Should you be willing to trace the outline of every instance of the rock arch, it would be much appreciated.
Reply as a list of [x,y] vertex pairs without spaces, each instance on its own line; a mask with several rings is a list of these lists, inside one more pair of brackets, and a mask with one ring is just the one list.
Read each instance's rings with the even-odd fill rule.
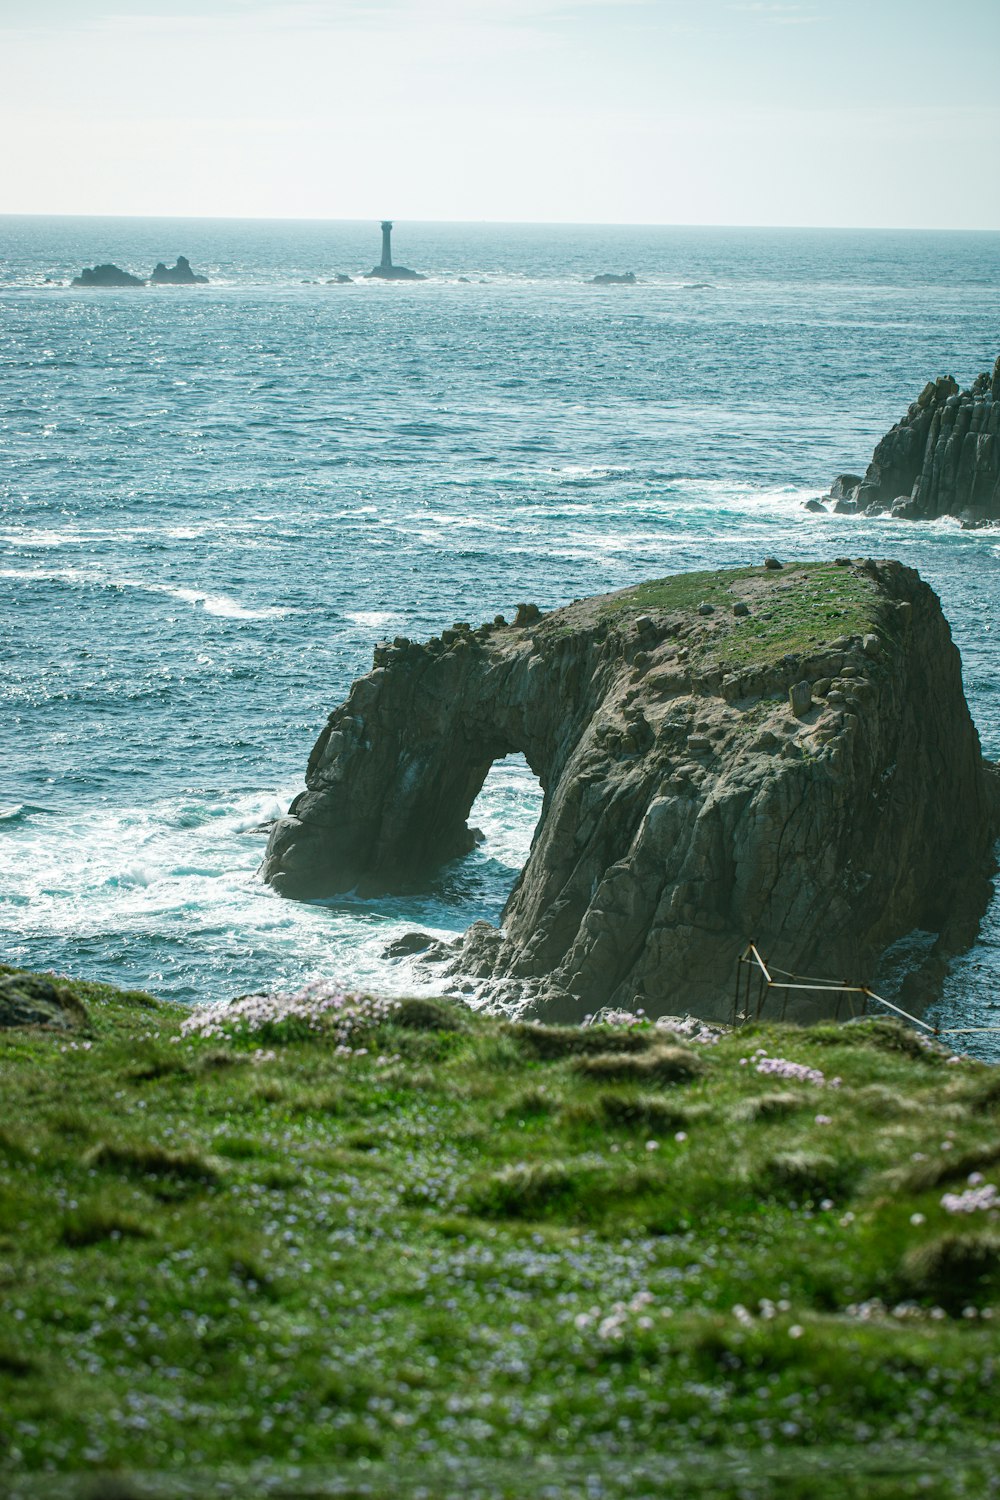
[[985,900],[995,819],[979,744],[962,692],[959,660],[935,593],[900,564],[862,562],[686,575],[587,601],[518,627],[457,627],[424,646],[400,638],[376,651],[375,665],[331,717],[309,759],[306,790],[273,829],[262,874],[281,894],[309,899],[356,888],[363,896],[414,888],[437,865],[471,848],[467,817],[494,760],[522,750],[544,793],[531,853],[496,928],[477,922],[450,956],[455,969],[478,977],[487,993],[567,1020],[609,1003],[720,1016],[729,1009],[734,958],[752,935],[785,967],[838,976],[867,976],[882,948],[916,926],[941,932],[945,947],[969,938]]

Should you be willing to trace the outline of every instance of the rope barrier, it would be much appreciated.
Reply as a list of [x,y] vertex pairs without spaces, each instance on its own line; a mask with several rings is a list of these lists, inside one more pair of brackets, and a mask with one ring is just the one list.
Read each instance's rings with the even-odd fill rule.
[[[758,992],[754,1019],[759,1020],[771,989],[783,993],[781,1016],[783,1021],[790,991],[804,991],[820,993],[835,993],[841,996],[863,995],[866,999],[862,1014],[866,1014],[868,1001],[873,1001],[885,1007],[896,1015],[933,1036],[1000,1033],[1000,1027],[941,1027],[929,1024],[879,995],[866,985],[858,985],[826,979],[812,979],[775,967],[773,973],[785,976],[786,983],[775,979],[752,940],[737,961],[736,982],[732,1018],[734,1028],[750,1020],[750,993],[752,972],[755,965],[759,971]],[[746,969],[742,1012],[740,1008],[741,969]],[[838,1002],[835,1014],[839,1021],[840,1007]]]

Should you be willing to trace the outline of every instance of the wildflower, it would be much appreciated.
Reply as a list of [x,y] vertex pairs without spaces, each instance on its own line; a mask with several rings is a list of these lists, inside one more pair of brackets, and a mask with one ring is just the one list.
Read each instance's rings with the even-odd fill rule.
[[832,1124],[832,1117],[821,1113],[815,1116],[815,1123],[824,1126]]
[[329,981],[315,980],[292,994],[271,993],[246,996],[222,1006],[207,1005],[194,1008],[181,1024],[181,1036],[206,1039],[268,1034],[278,1040],[312,1034],[328,1036],[336,1045],[334,1050],[341,1055],[352,1055],[350,1043],[365,1037],[397,1007],[398,1001],[370,995],[349,992]]
[[675,1141],[682,1143],[687,1140],[687,1133],[682,1130],[675,1132]]
[[803,1336],[804,1330],[801,1325],[795,1324],[788,1329],[789,1335],[792,1339],[798,1339]]
[[910,1217],[909,1221],[912,1226],[918,1227],[926,1222],[926,1216],[920,1212],[914,1212]]
[[941,1199],[941,1206],[950,1214],[972,1214],[978,1212],[992,1212],[1000,1209],[1000,1196],[994,1183],[984,1183],[968,1188],[961,1193],[945,1193]]
[[[755,1070],[760,1074],[777,1076],[821,1086],[826,1082],[824,1075],[820,1070],[786,1059],[766,1056],[759,1053],[756,1056]],[[839,1078],[831,1081],[831,1086],[839,1086],[840,1082]]]
[[645,1149],[650,1152],[659,1149],[659,1142],[652,1140],[648,1140],[645,1145]]

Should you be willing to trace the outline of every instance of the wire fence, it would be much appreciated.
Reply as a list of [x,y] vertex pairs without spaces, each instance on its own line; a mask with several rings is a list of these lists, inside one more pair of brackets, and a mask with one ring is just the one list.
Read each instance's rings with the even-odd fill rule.
[[[761,1019],[774,991],[780,998],[780,1010],[777,1019],[784,1021],[789,999],[794,992],[836,994],[834,1016],[839,1022],[846,1006],[849,1020],[867,1015],[873,1003],[934,1037],[1000,1032],[1000,1027],[943,1027],[923,1021],[876,993],[867,985],[813,978],[788,972],[767,964],[754,943],[750,942],[738,959],[731,1025],[735,1028]],[[753,987],[756,976],[756,995]]]

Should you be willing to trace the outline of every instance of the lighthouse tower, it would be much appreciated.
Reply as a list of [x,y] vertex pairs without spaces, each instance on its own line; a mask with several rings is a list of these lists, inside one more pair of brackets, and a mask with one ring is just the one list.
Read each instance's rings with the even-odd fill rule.
[[425,280],[424,276],[417,272],[406,267],[393,265],[391,250],[391,234],[394,222],[386,220],[381,222],[382,248],[380,264],[364,275],[368,278],[396,281]]

